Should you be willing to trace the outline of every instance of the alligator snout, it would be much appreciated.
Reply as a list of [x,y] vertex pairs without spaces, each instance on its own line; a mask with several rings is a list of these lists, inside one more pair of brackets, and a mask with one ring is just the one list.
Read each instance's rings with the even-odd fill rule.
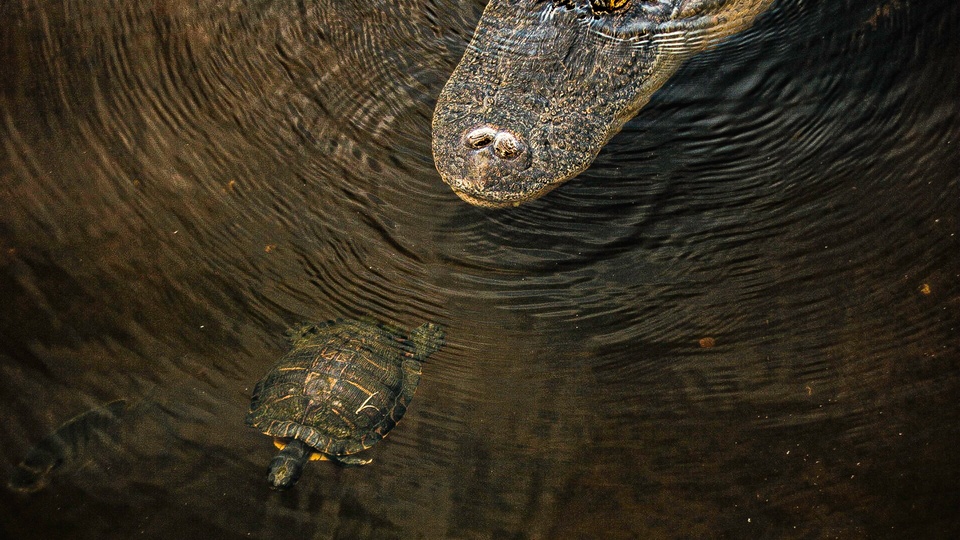
[[687,58],[728,34],[744,29],[772,0],[490,0],[464,55],[438,97],[433,120],[433,157],[441,177],[459,196],[471,204],[488,207],[514,206],[535,199],[585,170],[603,146],[640,110]]
[[531,166],[531,150],[521,137],[506,130],[499,130],[492,126],[484,125],[467,130],[463,136],[461,151],[465,153],[464,162],[465,174],[462,178],[463,187],[470,191],[485,189],[504,178],[526,169]]

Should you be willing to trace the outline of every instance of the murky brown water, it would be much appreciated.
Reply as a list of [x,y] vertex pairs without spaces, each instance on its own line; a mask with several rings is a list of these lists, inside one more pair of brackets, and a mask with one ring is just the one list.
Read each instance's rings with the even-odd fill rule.
[[[0,472],[7,476],[33,445],[71,416],[120,398],[130,404],[115,431],[40,492],[0,494],[0,533],[17,538],[247,538],[761,538],[952,537],[960,532],[960,156],[960,6],[951,0],[780,1],[751,30],[690,62],[609,145],[589,171],[536,203],[511,211],[485,211],[463,204],[440,180],[430,157],[430,118],[436,95],[458,60],[483,7],[479,2],[395,0],[386,3],[178,2],[8,2],[0,5],[5,24],[0,34],[0,199]],[[291,492],[271,493],[264,480],[273,445],[242,424],[253,385],[284,351],[283,329],[294,322],[362,314],[410,328],[428,320],[447,328],[447,347],[431,358],[408,414],[362,469],[313,462]]]

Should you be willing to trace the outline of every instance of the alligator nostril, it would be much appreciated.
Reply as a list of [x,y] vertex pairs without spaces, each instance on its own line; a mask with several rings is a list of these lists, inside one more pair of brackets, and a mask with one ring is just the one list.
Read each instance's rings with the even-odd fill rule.
[[467,146],[473,149],[479,149],[488,146],[497,137],[497,131],[490,127],[481,127],[473,130],[466,134],[464,141]]
[[521,153],[521,143],[516,137],[509,133],[505,132],[497,134],[494,141],[494,150],[497,156],[503,159],[508,160],[516,158]]

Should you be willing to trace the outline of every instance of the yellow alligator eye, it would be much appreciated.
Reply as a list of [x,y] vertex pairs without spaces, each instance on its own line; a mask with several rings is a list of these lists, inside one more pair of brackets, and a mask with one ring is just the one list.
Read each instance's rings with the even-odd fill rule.
[[598,12],[612,13],[623,9],[627,7],[630,1],[631,0],[591,0],[593,11]]

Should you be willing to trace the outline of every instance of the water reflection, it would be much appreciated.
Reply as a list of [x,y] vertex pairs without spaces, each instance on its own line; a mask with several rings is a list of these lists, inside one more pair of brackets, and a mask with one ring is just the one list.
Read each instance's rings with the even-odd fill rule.
[[[862,1],[819,5],[784,0],[743,35],[689,62],[580,178],[519,210],[488,212],[465,205],[441,183],[430,158],[430,117],[435,97],[461,53],[483,6],[440,1],[377,4],[167,3],[116,5],[10,3],[1,9],[13,23],[1,33],[3,154],[0,229],[1,450],[6,478],[33,445],[68,419],[116,398],[130,403],[115,443],[33,496],[3,492],[0,531],[21,537],[270,537],[281,534],[320,538],[528,538],[720,536],[948,536],[956,532],[958,344],[958,134],[956,54],[960,9],[951,2]],[[429,319],[446,327],[448,346],[425,364],[416,399],[399,427],[374,452],[374,466],[350,470],[317,466],[290,493],[272,494],[262,481],[270,443],[242,425],[253,384],[284,351],[283,329],[294,321],[365,315],[407,327]]]

